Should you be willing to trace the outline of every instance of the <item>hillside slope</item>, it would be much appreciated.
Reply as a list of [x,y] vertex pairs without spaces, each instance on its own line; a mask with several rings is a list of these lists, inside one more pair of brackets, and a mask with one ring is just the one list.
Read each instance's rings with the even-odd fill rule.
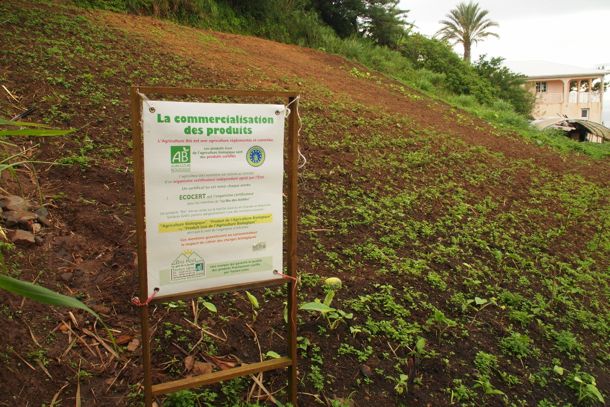
[[[9,118],[30,106],[37,109],[26,119],[79,129],[73,136],[20,143],[35,160],[63,165],[38,164],[35,171],[22,167],[16,179],[4,171],[2,189],[24,194],[50,211],[51,226],[41,232],[42,244],[18,248],[7,255],[9,273],[79,297],[96,309],[125,345],[139,334],[137,311],[129,302],[137,288],[134,208],[128,88],[131,84],[246,89],[298,89],[301,93],[302,151],[308,161],[300,173],[300,302],[324,297],[322,279],[339,276],[344,282],[332,305],[354,315],[334,328],[308,312],[299,312],[301,353],[299,399],[302,405],[404,405],[559,405],[597,402],[595,389],[610,398],[610,284],[610,163],[574,154],[564,155],[536,145],[337,56],[260,39],[193,29],[154,19],[80,9],[51,1],[31,2],[10,0],[0,3],[0,81],[18,100],[3,93],[0,116]],[[0,317],[5,333],[1,338],[0,403],[6,405],[49,404],[56,393],[61,405],[74,405],[78,380],[83,405],[139,405],[141,369],[138,351],[123,350],[119,361],[83,330],[93,330],[86,315],[46,307],[2,293]],[[246,361],[258,361],[259,351],[249,325],[255,331],[263,353],[269,350],[284,353],[281,291],[261,290],[253,292],[263,304],[255,323],[243,292],[210,297],[219,314],[203,311],[198,318],[216,337],[203,334],[183,319],[194,320],[190,303],[175,302],[155,308],[155,381],[184,376],[184,357],[234,354]],[[236,380],[199,392],[200,405],[235,405],[248,398],[250,381]],[[285,398],[283,373],[265,373],[265,386],[281,400]]]

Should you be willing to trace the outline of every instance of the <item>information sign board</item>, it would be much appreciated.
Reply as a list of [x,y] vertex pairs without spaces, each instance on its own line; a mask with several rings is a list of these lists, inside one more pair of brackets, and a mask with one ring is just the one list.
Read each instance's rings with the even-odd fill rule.
[[285,107],[281,105],[263,104],[203,103],[142,100],[142,117],[145,223],[148,293],[158,288],[159,296],[172,295],[234,284],[242,284],[279,278],[282,270],[283,217],[282,204],[284,133]]
[[[138,259],[139,297],[132,298],[132,303],[140,307],[143,369],[144,406],[151,407],[156,396],[277,369],[288,368],[288,400],[297,407],[297,274],[298,170],[300,117],[298,110],[300,96],[295,92],[246,90],[131,86],[131,96]],[[195,296],[283,285],[287,288],[286,304],[288,321],[288,354],[279,358],[241,364],[233,368],[153,384],[149,305],[160,302],[191,299]],[[195,103],[148,99],[147,94],[171,97],[192,97],[203,98],[222,97],[272,100],[285,99],[286,105],[265,104]],[[284,149],[284,121],[287,117],[287,148]],[[286,274],[282,273],[284,251],[286,255]]]

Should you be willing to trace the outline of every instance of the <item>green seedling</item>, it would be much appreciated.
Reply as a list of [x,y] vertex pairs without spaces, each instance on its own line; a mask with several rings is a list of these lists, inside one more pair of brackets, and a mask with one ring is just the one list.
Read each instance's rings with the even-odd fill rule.
[[416,342],[414,348],[410,350],[410,354],[413,356],[418,357],[420,358],[424,356],[425,352],[426,343],[426,339],[422,337],[419,337]]
[[432,314],[426,322],[427,326],[432,328],[436,331],[437,337],[441,337],[448,329],[457,326],[457,323],[453,320],[445,316],[443,312],[437,309],[434,309]]
[[[595,377],[587,373],[578,370],[566,376],[565,381],[566,385],[575,391],[578,397],[578,403],[588,404],[590,405],[598,402],[604,405],[605,401],[604,397],[597,386]],[[554,365],[553,370],[557,375],[562,376],[567,372],[567,369],[557,365]]]
[[277,359],[281,357],[281,355],[274,351],[270,351],[266,352],[265,356],[271,359]]
[[212,303],[208,301],[206,301],[200,298],[198,301],[198,303],[202,305],[209,311],[215,313],[217,313],[217,309],[215,305]]
[[336,291],[341,288],[342,285],[341,280],[335,277],[332,277],[325,280],[324,284],[326,295],[323,301],[316,299],[312,302],[302,304],[298,309],[318,313],[326,319],[330,330],[335,329],[338,325],[340,323],[353,318],[353,314],[330,306],[332,304]]
[[595,378],[587,373],[582,372],[578,372],[569,376],[567,382],[569,387],[577,391],[578,395],[578,403],[584,402],[590,404],[597,402],[605,405],[605,399],[597,387]]
[[475,381],[474,388],[481,388],[485,395],[496,395],[505,396],[505,393],[498,389],[496,389],[490,381],[489,377],[485,375],[480,375]]
[[405,374],[400,374],[398,379],[396,380],[397,384],[393,387],[397,394],[401,395],[408,392],[408,384],[409,376]]
[[526,335],[516,332],[512,332],[510,335],[504,338],[500,342],[500,346],[502,350],[506,353],[510,355],[514,355],[520,359],[529,355],[532,351],[532,342],[530,338]]
[[476,398],[476,392],[469,388],[459,379],[454,379],[453,382],[454,387],[446,390],[450,393],[450,403],[453,404],[456,402],[461,403],[473,400]]
[[301,305],[299,309],[312,312],[318,313],[325,318],[328,324],[330,330],[334,330],[338,325],[340,323],[353,318],[353,313],[347,313],[342,310],[330,307],[316,299],[314,302],[306,303]]
[[175,407],[189,407],[194,405],[197,399],[197,395],[193,392],[189,390],[182,390],[175,393],[169,395],[167,399],[163,403],[164,406]]
[[257,298],[252,294],[246,290],[246,294],[249,301],[251,305],[253,316],[253,321],[255,321],[258,315],[258,311],[260,307],[260,305]]

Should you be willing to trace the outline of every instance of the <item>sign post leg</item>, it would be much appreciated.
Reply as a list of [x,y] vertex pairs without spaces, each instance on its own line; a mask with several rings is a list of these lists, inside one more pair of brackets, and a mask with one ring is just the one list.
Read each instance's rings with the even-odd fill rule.
[[289,356],[292,362],[288,369],[288,379],[289,401],[295,407],[297,406],[297,386],[298,382],[297,373],[297,342],[296,338],[297,334],[296,319],[296,282],[292,281],[287,285],[288,291],[288,301],[289,323],[289,332],[288,336],[289,342]]
[[144,370],[144,391],[145,407],[152,407],[152,372],[151,353],[150,344],[149,321],[149,313],[148,306],[142,306],[140,312],[141,320],[142,346],[142,350]]
[[288,128],[289,141],[288,190],[288,275],[293,277],[288,285],[288,307],[289,319],[288,324],[289,330],[288,335],[289,347],[288,351],[292,364],[289,368],[288,386],[289,388],[289,399],[293,406],[297,407],[297,386],[298,382],[297,375],[297,279],[297,229],[298,209],[297,202],[298,180],[298,102],[298,98],[290,97],[289,104],[292,108],[292,112],[289,117]]
[[[138,231],[143,231],[145,227],[144,212],[144,186],[143,179],[144,175],[143,162],[141,115],[141,97],[138,91],[137,87],[132,86],[130,90],[133,139],[135,168],[134,169],[134,186],[136,194],[136,225]],[[141,338],[144,373],[144,380],[143,384],[144,390],[145,407],[152,407],[152,370],[149,325],[149,311],[148,306],[140,306],[141,330]],[[138,233],[138,250],[139,298],[144,299],[148,297],[146,262],[146,241],[143,233]]]

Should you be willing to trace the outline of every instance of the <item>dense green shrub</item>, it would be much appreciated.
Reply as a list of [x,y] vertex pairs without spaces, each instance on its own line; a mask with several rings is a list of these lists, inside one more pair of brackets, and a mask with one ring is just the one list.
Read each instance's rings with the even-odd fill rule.
[[520,75],[510,71],[507,67],[502,66],[503,58],[497,57],[486,59],[486,55],[482,55],[477,62],[473,65],[474,69],[480,77],[488,81],[494,89],[494,93],[496,97],[508,102],[519,113],[525,115],[529,115],[532,110],[534,102],[534,97],[523,86],[525,83],[525,76]]
[[420,34],[412,34],[407,39],[402,42],[400,49],[403,55],[409,59],[413,64],[415,68],[422,69],[426,69],[433,72],[444,75],[444,81],[441,85],[443,90],[447,92],[456,94],[473,95],[481,103],[490,103],[494,99],[492,86],[480,77],[470,64],[466,63],[445,43],[434,39],[429,39]]

